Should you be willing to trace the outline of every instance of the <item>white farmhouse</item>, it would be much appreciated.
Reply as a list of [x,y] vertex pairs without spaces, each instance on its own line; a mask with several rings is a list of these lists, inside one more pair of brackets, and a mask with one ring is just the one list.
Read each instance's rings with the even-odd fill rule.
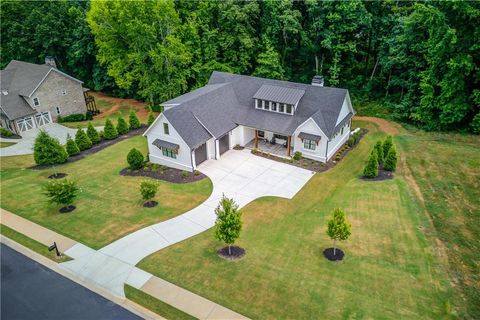
[[323,82],[316,77],[311,85],[219,72],[213,72],[207,85],[163,103],[165,109],[147,130],[144,135],[148,138],[149,158],[151,162],[193,172],[200,163],[208,159],[218,159],[227,151],[236,145],[259,150],[284,157],[289,157],[298,151],[306,158],[324,162],[328,161],[349,138],[351,121],[354,114],[348,90],[323,86]]

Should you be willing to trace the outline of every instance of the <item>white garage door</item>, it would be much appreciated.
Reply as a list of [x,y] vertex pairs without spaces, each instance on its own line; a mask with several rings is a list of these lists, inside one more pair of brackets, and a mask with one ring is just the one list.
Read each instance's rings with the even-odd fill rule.
[[19,132],[23,132],[31,129],[35,127],[33,117],[28,117],[21,119],[17,120],[17,125]]
[[42,113],[38,113],[35,115],[35,119],[37,126],[38,127],[39,127],[52,122],[50,114],[50,112],[40,112]]

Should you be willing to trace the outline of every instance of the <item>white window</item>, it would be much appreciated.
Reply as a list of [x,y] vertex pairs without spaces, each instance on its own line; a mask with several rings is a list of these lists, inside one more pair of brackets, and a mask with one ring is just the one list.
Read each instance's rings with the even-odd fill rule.
[[171,149],[166,148],[162,148],[162,154],[167,157],[169,157],[175,159],[176,159],[176,155],[177,156],[175,151]]
[[292,114],[292,105],[286,105],[286,113],[291,114]]
[[66,89],[62,89],[62,95],[66,95],[67,93]]
[[278,111],[282,113],[284,113],[285,108],[285,104],[280,104],[279,109]]
[[344,127],[342,127],[341,131],[341,135],[343,135],[344,129]]
[[278,103],[272,103],[271,110],[273,111],[277,111],[278,107]]
[[167,135],[169,135],[169,128],[168,123],[163,123],[164,134]]
[[255,99],[255,108],[258,109],[259,108],[258,103],[258,99]]
[[262,102],[262,109],[265,109],[265,101],[264,100],[260,101]]
[[39,99],[35,97],[34,99],[33,97],[33,103],[35,107],[36,107],[40,106]]
[[57,106],[56,109],[56,114],[59,115],[61,114],[61,111],[59,106]]
[[315,150],[316,148],[316,142],[312,140],[306,139],[305,138],[303,142],[304,144],[304,148],[310,150]]

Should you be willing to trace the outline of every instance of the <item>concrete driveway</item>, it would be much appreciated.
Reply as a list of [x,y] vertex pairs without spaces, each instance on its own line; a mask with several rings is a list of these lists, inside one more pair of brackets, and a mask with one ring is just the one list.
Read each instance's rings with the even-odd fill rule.
[[[1,141],[10,142],[14,142],[17,144],[4,148],[0,148],[0,156],[13,156],[22,155],[33,154],[33,150],[34,142],[37,136],[41,130],[45,131],[51,136],[58,139],[61,144],[66,144],[67,133],[74,137],[77,129],[68,128],[60,124],[56,123],[50,123],[39,128],[35,128],[22,133],[22,139],[6,139],[2,138]],[[97,130],[100,130],[104,127],[96,127]]]
[[144,258],[153,253],[164,248],[196,235],[214,226],[216,218],[214,210],[223,194],[234,199],[241,208],[257,198],[268,196],[277,196],[291,199],[307,183],[314,173],[300,168],[252,155],[249,150],[231,150],[222,156],[220,160],[209,160],[200,165],[198,169],[210,177],[213,183],[213,191],[209,198],[199,206],[187,212],[172,219],[143,228],[124,237],[97,251],[91,250],[80,244],[74,246],[64,253],[75,259],[61,265],[88,281],[91,281],[118,295],[123,296],[123,284],[140,285],[148,280],[149,275],[134,266]]

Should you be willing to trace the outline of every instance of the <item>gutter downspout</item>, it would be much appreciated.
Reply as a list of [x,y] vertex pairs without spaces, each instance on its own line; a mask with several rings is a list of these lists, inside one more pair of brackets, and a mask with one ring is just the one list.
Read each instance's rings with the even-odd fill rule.
[[325,164],[328,160],[327,156],[328,154],[328,148],[329,140],[327,140],[326,150],[325,155],[325,160],[326,158]]

